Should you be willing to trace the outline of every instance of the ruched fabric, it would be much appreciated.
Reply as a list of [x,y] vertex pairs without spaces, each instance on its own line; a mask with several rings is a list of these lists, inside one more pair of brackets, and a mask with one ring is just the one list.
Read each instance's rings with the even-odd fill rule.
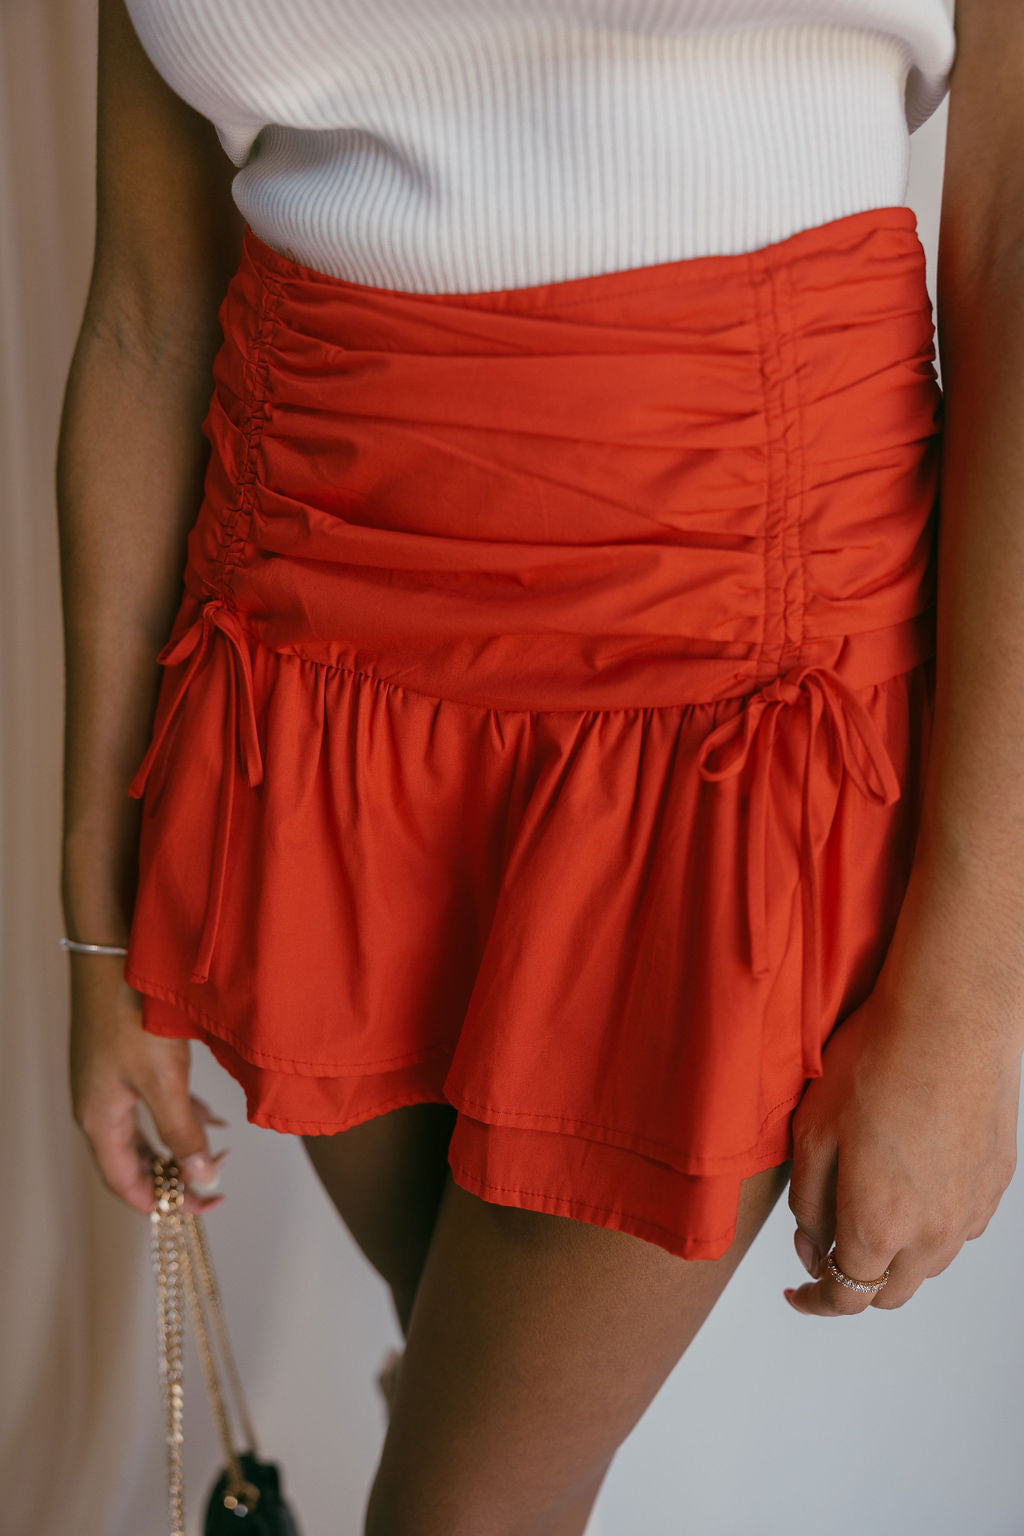
[[330,1134],[404,1104],[449,1101],[458,1111],[448,1154],[454,1180],[483,1198],[619,1228],[686,1258],[719,1258],[733,1240],[741,1180],[792,1157],[791,1117],[832,1031],[868,996],[885,955],[910,873],[931,725],[941,408],[925,262],[912,208],[896,205],[854,213],[745,254],[701,257],[505,291],[423,294],[350,282],[303,267],[245,230],[240,263],[220,308],[223,333],[204,430],[211,448],[201,506],[189,535],[182,599],[167,641],[151,739],[128,792],[143,798],[136,901],[125,968],[150,1032],[203,1040],[244,1089],[249,1120],[285,1133]]

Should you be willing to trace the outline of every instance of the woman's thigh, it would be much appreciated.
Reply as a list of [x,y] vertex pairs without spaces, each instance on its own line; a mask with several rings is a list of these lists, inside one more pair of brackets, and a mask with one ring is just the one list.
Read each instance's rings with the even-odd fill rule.
[[336,1134],[301,1137],[310,1159],[326,1191],[359,1247],[389,1285],[402,1333],[406,1332],[415,1294],[431,1238],[447,1170],[447,1149],[456,1118],[456,1109],[448,1103],[426,1103],[400,1107]]
[[742,1185],[736,1237],[727,1253],[717,1261],[685,1261],[642,1239],[569,1218],[496,1205],[461,1189],[448,1172],[412,1314],[387,1435],[367,1511],[366,1536],[578,1536],[612,1459],[698,1331],[788,1182],[790,1162],[749,1177]]

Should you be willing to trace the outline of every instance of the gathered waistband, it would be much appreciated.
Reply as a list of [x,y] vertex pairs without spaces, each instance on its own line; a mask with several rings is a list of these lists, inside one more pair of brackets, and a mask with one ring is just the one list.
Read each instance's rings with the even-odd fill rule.
[[[493,293],[426,294],[387,290],[309,271],[245,231],[241,261],[220,309],[223,332],[204,429],[212,448],[199,516],[189,536],[184,599],[160,661],[188,664],[163,697],[155,734],[131,788],[138,795],[180,701],[214,645],[227,666],[228,711],[213,879],[192,979],[206,979],[219,917],[239,763],[251,789],[264,777],[249,655],[252,643],[458,706],[533,713],[646,709],[737,700],[704,739],[697,770],[710,782],[736,776],[753,760],[746,904],[754,973],[768,971],[768,802],[779,711],[806,706],[808,775],[818,733],[828,733],[851,780],[867,798],[889,806],[900,794],[885,742],[855,691],[906,672],[934,654],[937,495],[942,399],[934,369],[934,329],[914,211],[894,206],[851,215],[740,256],[713,256]],[[808,947],[806,1018],[813,1019],[820,937]],[[807,798],[802,839],[806,850],[821,836]]]
[[942,400],[934,369],[934,330],[913,210],[900,206],[856,214],[743,255],[709,257],[489,294],[405,294],[309,272],[246,231],[242,259],[220,310],[225,339],[214,363],[215,386],[204,429],[213,445],[203,506],[190,540],[186,585],[197,598],[222,597],[265,645],[445,698],[502,709],[596,709],[680,704],[741,694],[799,665],[857,666],[849,636],[889,630],[897,668],[927,639],[934,594],[934,526]]

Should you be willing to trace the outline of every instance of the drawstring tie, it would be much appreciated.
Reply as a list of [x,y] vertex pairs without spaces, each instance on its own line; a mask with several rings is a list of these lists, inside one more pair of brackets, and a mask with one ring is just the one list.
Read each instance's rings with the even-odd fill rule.
[[[748,696],[744,708],[711,730],[702,743],[697,761],[702,778],[714,781],[738,774],[754,748],[756,764],[751,786],[746,857],[747,874],[746,905],[751,969],[756,976],[768,975],[773,965],[769,954],[768,863],[768,801],[772,749],[782,706],[808,700],[811,718],[802,791],[801,885],[805,910],[803,956],[801,1055],[805,1078],[822,1075],[820,1020],[822,992],[822,929],[820,875],[815,850],[823,846],[831,817],[814,827],[812,766],[818,729],[823,718],[830,724],[832,739],[837,743],[844,766],[859,790],[876,805],[891,805],[901,797],[900,783],[881,734],[857,694],[832,668],[811,665],[793,668]],[[859,737],[874,783],[861,766],[853,738]],[[720,758],[717,768],[709,762],[716,752]]]
[[[819,870],[815,850],[823,846],[830,820],[815,827],[812,765],[820,723],[827,720],[847,773],[864,796],[878,805],[893,805],[902,795],[899,780],[880,732],[856,692],[831,668],[805,665],[773,679],[747,697],[743,708],[710,731],[698,753],[698,771],[705,780],[716,781],[739,774],[754,750],[756,767],[751,786],[746,857],[746,909],[751,969],[756,976],[769,975],[768,836],[769,778],[780,707],[808,700],[812,712],[802,789],[801,887],[806,901],[801,1036],[804,1077],[821,1075],[822,911]],[[234,612],[220,596],[207,601],[191,625],[158,653],[157,660],[167,666],[191,656],[128,790],[130,796],[140,797],[168,729],[216,631],[230,641],[229,698],[212,870],[204,920],[191,977],[206,982],[221,912],[234,799],[236,750],[250,788],[261,784],[264,772],[256,723],[251,662],[244,632]],[[859,739],[869,772],[861,766],[854,738]]]
[[[221,596],[206,601],[197,617],[174,642],[169,642],[158,652],[157,659],[163,665],[175,664],[191,654],[191,661],[180,679],[127,793],[140,797],[165,735],[192,679],[202,661],[214,632],[222,635],[230,642],[229,701],[226,719],[227,749],[223,754],[212,869],[203,924],[191,976],[196,982],[206,982],[221,913],[234,799],[236,752],[240,754],[248,786],[255,787],[263,781],[263,762],[259,746],[253,692],[251,661],[244,631],[237,617]],[[242,706],[239,710],[239,688],[242,694]]]

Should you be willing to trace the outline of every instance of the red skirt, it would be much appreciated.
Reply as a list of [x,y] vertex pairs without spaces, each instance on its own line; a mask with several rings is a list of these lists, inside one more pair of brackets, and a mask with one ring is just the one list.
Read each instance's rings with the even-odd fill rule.
[[831,1032],[872,990],[905,892],[919,817],[934,687],[937,495],[942,413],[924,255],[912,209],[893,205],[850,214],[747,253],[700,257],[501,291],[423,294],[335,279],[277,253],[246,228],[241,260],[220,308],[223,332],[204,429],[212,450],[186,560],[182,601],[166,644],[152,737],[129,792],[143,797],[136,900],[125,969],[152,1034],[201,1039],[245,1090],[248,1120],[285,1133],[333,1133],[404,1104],[448,1101],[458,1112],[448,1155],[454,1181],[484,1198],[630,1232],[684,1258],[719,1258],[734,1238],[740,1180],[792,1157],[791,1117]]

